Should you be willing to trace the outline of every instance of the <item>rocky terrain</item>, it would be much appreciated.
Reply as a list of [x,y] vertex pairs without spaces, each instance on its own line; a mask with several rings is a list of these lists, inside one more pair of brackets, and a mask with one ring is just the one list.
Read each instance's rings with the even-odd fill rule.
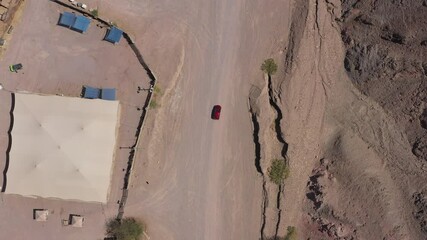
[[[276,236],[285,235],[285,226],[297,226],[300,239],[427,239],[427,233],[427,132],[427,58],[426,1],[328,0],[295,1],[291,29],[284,59],[285,70],[273,78],[274,94],[273,100],[278,102],[283,113],[281,127],[284,139],[288,145],[286,156],[290,163],[291,175],[283,184],[279,210],[282,226]],[[261,145],[268,142],[268,135],[260,139]],[[259,129],[267,128],[261,119]],[[270,142],[274,142],[274,136],[270,136]]]
[[[326,2],[331,18],[331,23],[340,30],[344,74],[333,75],[329,83],[340,84],[342,87],[328,88],[324,91],[339,98],[326,100],[325,121],[341,125],[329,130],[323,129],[324,143],[320,161],[315,160],[313,168],[306,187],[306,199],[303,209],[307,214],[302,219],[305,239],[427,239],[427,188],[425,183],[427,170],[427,54],[427,32],[425,28],[427,21],[427,1],[371,1],[343,0]],[[341,99],[344,103],[346,90],[354,88],[351,92],[356,96],[348,104],[340,103],[347,110],[340,110],[334,106]],[[324,3],[316,1],[316,9]],[[328,37],[324,35],[322,39],[327,42]],[[360,103],[362,107],[354,107]]]
[[361,92],[378,102],[386,111],[390,113],[407,135],[413,152],[421,162],[427,162],[427,80],[427,31],[425,27],[427,23],[427,17],[425,13],[427,9],[427,1],[343,1],[342,34],[343,41],[347,49],[345,67],[353,82]]
[[[406,136],[414,154],[424,170],[427,163],[427,40],[427,31],[425,27],[427,23],[427,17],[425,13],[427,9],[427,1],[402,1],[343,1],[342,32],[342,38],[347,50],[345,61],[345,68],[357,88],[364,94],[373,99],[393,117],[402,131]],[[413,216],[418,223],[423,233],[427,235],[427,206],[426,185],[415,186],[420,189],[411,195],[414,205]]]

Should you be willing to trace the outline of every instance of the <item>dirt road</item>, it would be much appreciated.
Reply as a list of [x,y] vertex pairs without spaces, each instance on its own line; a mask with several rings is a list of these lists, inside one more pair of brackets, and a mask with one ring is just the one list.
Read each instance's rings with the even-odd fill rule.
[[[120,15],[120,11],[126,12],[126,19],[122,18],[123,26],[128,28],[142,48],[146,59],[158,78],[162,96],[157,109],[152,110],[144,130],[132,181],[129,198],[125,211],[125,215],[142,217],[147,222],[149,239],[256,239],[260,238],[261,216],[261,178],[257,174],[254,163],[254,149],[251,124],[247,103],[251,83],[263,81],[263,76],[259,68],[265,58],[278,55],[287,34],[288,1],[258,1],[249,3],[245,1],[199,1],[158,1],[146,2],[132,1],[127,5],[102,2],[99,11],[113,18]],[[221,120],[215,121],[210,119],[210,112],[215,103],[223,106]],[[141,25],[128,24],[138,21]]]

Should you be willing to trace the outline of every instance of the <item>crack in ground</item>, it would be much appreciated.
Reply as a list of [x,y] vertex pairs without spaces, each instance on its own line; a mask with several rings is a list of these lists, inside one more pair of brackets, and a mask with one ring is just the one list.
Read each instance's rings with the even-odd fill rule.
[[[135,134],[135,139],[134,143],[130,148],[127,166],[124,179],[123,190],[121,199],[119,202],[119,209],[117,217],[118,221],[122,219],[124,214],[124,209],[127,201],[129,185],[131,175],[135,158],[136,148],[139,142],[141,135],[142,128],[147,114],[148,108],[152,98],[153,92],[150,90],[147,95],[144,105],[142,109],[137,128]],[[134,52],[139,62],[146,72],[150,79],[150,89],[155,89],[154,88],[157,80],[145,61],[144,60],[139,50],[133,41],[127,33],[123,31],[123,36],[126,40],[128,44]]]
[[318,33],[320,36],[319,24],[318,20],[319,4],[319,0],[316,0],[315,3],[315,29],[317,28]]
[[279,185],[279,189],[277,195],[276,202],[276,206],[278,210],[278,219],[276,224],[275,235],[276,240],[278,237],[278,232],[281,220],[282,209],[280,207],[281,199],[281,195],[283,192],[283,186],[281,185]]
[[262,222],[260,232],[260,240],[264,240],[264,231],[266,223],[266,211],[268,203],[268,196],[266,188],[266,185],[265,176],[263,176],[262,193],[263,197],[262,206]]
[[259,132],[260,126],[257,117],[257,113],[259,109],[257,108],[256,101],[262,91],[258,87],[252,86],[249,96],[249,110],[251,115],[251,119],[253,126],[253,139],[255,146],[255,166],[257,171],[262,177],[262,203],[261,207],[262,211],[261,213],[261,217],[260,240],[264,240],[264,231],[266,224],[266,210],[268,203],[268,196],[266,186],[266,182],[264,173],[261,166],[261,145],[259,141]]
[[1,192],[5,192],[7,185],[7,173],[9,168],[10,158],[10,154],[12,143],[12,131],[14,124],[14,119],[15,99],[15,93],[11,93],[11,107],[9,112],[10,118],[10,123],[9,128],[7,133],[8,139],[8,144],[6,152],[6,159],[4,168],[3,173],[3,180]]
[[269,74],[268,79],[268,88],[269,102],[270,104],[276,112],[277,116],[275,120],[274,119],[275,125],[275,127],[276,137],[279,142],[283,144],[283,147],[281,152],[282,158],[283,156],[286,160],[286,156],[288,149],[288,144],[284,139],[282,135],[281,125],[281,121],[283,117],[282,111],[281,110],[277,103],[276,104],[277,100],[274,94],[272,84],[271,76]]
[[262,212],[261,214],[262,216],[260,234],[261,238],[259,239],[263,240],[264,238],[264,231],[266,223],[266,210],[268,203],[268,196],[266,188],[266,182],[264,173],[263,173],[260,161],[261,159],[261,146],[259,142],[259,123],[256,115],[251,106],[250,110],[251,114],[251,118],[254,129],[253,130],[253,139],[255,146],[255,166],[257,170],[257,172],[261,174],[262,178]]
[[[283,144],[282,151],[281,149],[281,154],[285,161],[287,165],[288,163],[287,158],[288,144],[283,137],[282,132],[281,125],[281,121],[283,117],[282,111],[281,110],[277,103],[277,99],[274,95],[272,84],[272,80],[270,75],[268,75],[268,88],[269,102],[271,106],[276,112],[277,115],[274,121],[275,125],[276,137],[279,142]],[[279,188],[279,189],[277,193],[276,203],[276,207],[278,211],[278,216],[275,228],[275,238],[276,240],[278,234],[280,222],[281,220],[282,210],[280,206],[281,204],[281,199],[283,187],[280,183]]]
[[251,110],[251,118],[253,126],[253,139],[255,146],[255,165],[257,172],[264,176],[261,166],[261,162],[260,164],[261,158],[261,146],[259,140],[259,122],[258,122],[256,114],[252,112],[252,107]]

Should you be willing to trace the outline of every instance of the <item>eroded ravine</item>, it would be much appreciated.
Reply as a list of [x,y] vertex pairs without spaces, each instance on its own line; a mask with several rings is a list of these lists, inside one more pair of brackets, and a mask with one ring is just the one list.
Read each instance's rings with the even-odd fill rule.
[[255,147],[255,159],[254,164],[257,171],[261,176],[262,180],[262,197],[261,216],[260,239],[263,240],[264,238],[264,231],[266,224],[266,210],[268,203],[268,195],[266,187],[266,180],[261,164],[261,145],[259,140],[259,136],[260,126],[257,115],[259,113],[259,109],[257,104],[257,100],[260,95],[261,91],[258,87],[252,86],[249,96],[249,110],[253,127],[253,140]]
[[[282,203],[283,188],[282,184],[276,187],[267,189],[266,169],[263,169],[261,162],[261,151],[262,147],[259,139],[260,125],[258,119],[258,115],[260,112],[257,103],[258,98],[262,91],[258,88],[253,86],[250,91],[249,98],[249,110],[251,115],[251,119],[253,127],[253,139],[255,147],[255,165],[257,172],[262,176],[262,203],[260,235],[260,239],[265,239],[265,230],[267,223],[273,230],[273,237],[274,239],[278,237],[279,229],[282,216],[282,211],[281,207]],[[280,155],[284,161],[288,164],[287,156],[288,144],[284,139],[281,124],[283,116],[282,111],[277,103],[277,99],[274,93],[272,80],[269,74],[267,79],[268,95],[268,102],[270,106],[274,111],[274,134],[276,138],[274,141],[280,146],[280,153],[275,153],[275,155]],[[276,211],[266,212],[270,202],[275,204]],[[276,216],[267,216],[271,214],[276,214]],[[267,218],[270,222],[267,222]]]
[[[275,110],[276,116],[274,120],[275,126],[275,130],[277,141],[282,145],[281,154],[282,158],[283,156],[283,160],[287,165],[289,164],[287,156],[288,147],[288,143],[284,139],[282,130],[281,126],[281,122],[283,115],[281,110],[277,103],[277,98],[275,97],[272,85],[272,80],[270,75],[268,75],[268,89],[269,103],[271,107]],[[281,202],[283,191],[282,183],[278,187],[276,200],[277,216],[277,221],[275,225],[275,229],[274,238],[277,238],[281,219],[282,211],[281,206]]]

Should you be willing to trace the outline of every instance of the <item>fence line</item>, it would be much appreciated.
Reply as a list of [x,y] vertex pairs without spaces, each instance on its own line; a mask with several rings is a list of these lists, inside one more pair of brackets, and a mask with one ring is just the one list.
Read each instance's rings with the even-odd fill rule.
[[[139,120],[135,135],[136,137],[134,144],[130,148],[130,149],[124,181],[121,200],[120,199],[118,213],[116,218],[120,221],[123,217],[124,213],[124,209],[127,201],[128,195],[128,190],[131,178],[131,173],[134,165],[136,152],[136,147],[139,143],[141,133],[144,122],[151,100],[153,94],[153,90],[155,86],[157,80],[148,65],[144,60],[142,55],[132,39],[126,32],[123,32],[123,36],[135,54],[135,55],[139,62],[146,72],[150,80],[150,91],[148,91],[148,94],[141,112],[140,120]],[[90,12],[68,3],[60,0],[51,0],[65,7],[72,9],[85,15],[89,16],[93,19],[111,27],[112,25],[111,23],[97,16],[95,16]]]

